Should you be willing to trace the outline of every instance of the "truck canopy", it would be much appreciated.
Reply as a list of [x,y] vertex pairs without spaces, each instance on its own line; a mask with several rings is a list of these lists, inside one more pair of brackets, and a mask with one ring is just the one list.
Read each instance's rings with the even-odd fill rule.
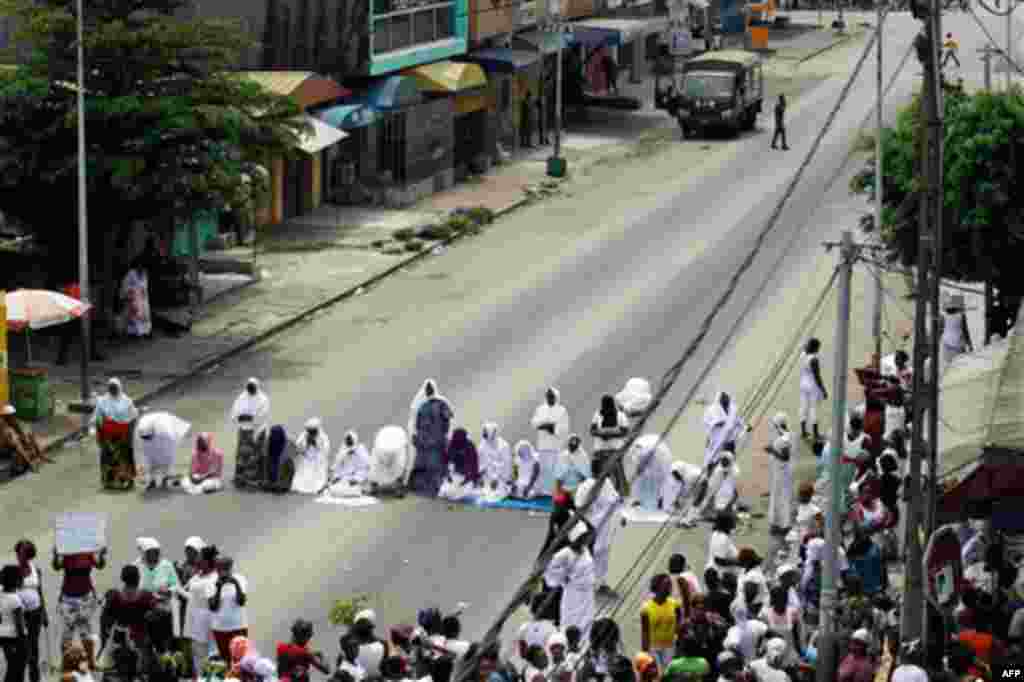
[[760,63],[760,57],[755,53],[738,50],[721,50],[708,52],[687,61],[684,66],[684,72],[695,71],[741,71]]

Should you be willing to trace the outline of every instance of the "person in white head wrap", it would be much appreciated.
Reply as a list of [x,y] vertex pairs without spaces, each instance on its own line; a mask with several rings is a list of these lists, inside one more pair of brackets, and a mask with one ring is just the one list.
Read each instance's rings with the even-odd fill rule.
[[510,445],[499,433],[499,426],[493,422],[487,422],[482,425],[481,437],[478,447],[479,469],[483,485],[481,493],[481,498],[490,501],[497,501],[507,497],[514,482],[512,453]]
[[777,413],[771,422],[775,435],[773,442],[764,449],[772,457],[770,498],[768,514],[769,525],[773,532],[784,535],[792,525],[794,485],[793,480],[793,456],[794,452],[791,433],[788,426],[788,417],[783,413]]
[[135,461],[132,454],[133,444],[130,435],[130,424],[138,418],[138,411],[130,397],[125,394],[120,379],[110,378],[107,384],[107,391],[97,399],[92,421],[101,455],[101,482],[104,487],[114,487],[127,488],[133,486],[136,473]]
[[646,434],[634,442],[626,456],[626,477],[630,480],[631,504],[646,510],[654,511],[659,509],[664,484],[671,471],[672,454],[667,445],[657,434]]
[[358,497],[362,495],[370,473],[370,456],[366,447],[359,439],[358,434],[351,430],[345,434],[342,445],[331,470],[326,490],[328,494],[334,497]]
[[622,390],[615,397],[616,402],[620,408],[630,420],[636,420],[643,416],[649,410],[653,397],[651,386],[648,380],[634,377],[628,380]]
[[556,631],[548,637],[546,644],[549,666],[545,673],[545,678],[551,682],[573,682],[575,670],[578,659],[576,655],[569,652],[567,639],[563,631]]
[[[593,553],[595,577],[600,587],[599,591],[610,594],[612,589],[606,584],[609,569],[610,553],[616,530],[622,521],[623,500],[608,477],[603,480],[599,489],[597,487],[599,479],[590,478],[579,485],[575,494],[574,503],[576,508],[593,528],[595,535]],[[595,490],[594,500],[590,507],[583,511]]]
[[582,439],[576,434],[572,434],[568,440],[566,448],[558,456],[555,473],[555,493],[563,491],[570,495],[574,495],[578,487],[583,481],[592,476],[591,463],[589,456],[582,447]]
[[329,471],[330,443],[328,435],[323,429],[319,418],[311,418],[306,423],[303,432],[296,440],[297,452],[295,462],[295,472],[292,483],[292,491],[303,494],[319,494],[327,483]]
[[728,630],[724,642],[724,647],[738,652],[748,661],[753,659],[763,638],[769,629],[767,625],[761,621],[751,617],[746,607],[742,605],[736,605],[731,610],[735,624]]
[[539,459],[532,445],[528,441],[522,440],[516,444],[514,451],[514,463],[516,474],[511,496],[521,499],[531,499],[540,495],[539,483],[541,468]]
[[717,460],[720,452],[725,444],[731,442],[740,447],[748,431],[748,427],[738,412],[738,408],[731,396],[723,391],[719,391],[710,405],[706,408],[703,420],[707,437],[704,462],[704,467],[708,470]]
[[677,461],[672,463],[670,473],[665,479],[660,496],[662,510],[671,513],[686,509],[693,499],[703,472],[701,468],[684,461]]
[[136,468],[144,473],[148,482],[147,487],[153,489],[159,479],[165,488],[170,481],[178,447],[190,431],[191,424],[167,412],[154,412],[145,414],[139,419],[135,430],[134,443]]
[[685,525],[693,526],[700,517],[714,517],[721,512],[731,512],[738,497],[737,483],[740,472],[739,467],[735,465],[735,455],[729,448],[719,454],[708,481],[707,489],[700,505],[691,507],[687,517],[684,521]]
[[252,431],[256,438],[269,427],[270,416],[270,399],[263,390],[261,382],[256,378],[249,378],[243,390],[236,398],[232,406],[230,416],[232,422],[238,429]]
[[570,434],[570,423],[568,411],[560,402],[560,394],[557,388],[550,387],[546,390],[544,402],[536,408],[531,423],[532,427],[537,430],[537,442],[536,449],[541,467],[541,478],[539,482],[539,490],[542,495],[552,496],[555,489],[555,475],[559,455],[562,451]]
[[784,639],[777,637],[772,637],[764,642],[763,649],[763,656],[750,662],[749,667],[755,678],[756,682],[790,682],[790,676],[782,669],[787,662],[787,654],[789,646]]
[[560,624],[563,629],[574,625],[581,631],[581,641],[588,641],[589,632],[596,613],[595,590],[598,584],[594,560],[588,548],[590,530],[586,523],[579,521],[568,533],[569,545],[561,549],[553,556],[544,572],[544,581],[549,588],[559,588],[563,589],[560,606]]
[[404,493],[411,467],[413,456],[407,434],[403,428],[396,425],[390,425],[381,428],[376,434],[370,459],[370,468],[368,476],[371,494],[377,495],[383,493],[400,495]]
[[161,555],[161,544],[153,537],[139,537],[136,542],[140,555],[135,564],[139,569],[141,578],[139,587],[141,591],[152,593],[163,607],[167,608],[172,612],[173,633],[180,633],[180,610],[176,608],[171,608],[171,595],[178,593],[180,583],[177,571],[171,561]]

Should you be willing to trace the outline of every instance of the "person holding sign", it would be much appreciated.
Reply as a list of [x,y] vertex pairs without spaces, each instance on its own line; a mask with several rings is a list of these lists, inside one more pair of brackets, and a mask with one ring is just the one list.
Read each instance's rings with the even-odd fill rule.
[[93,570],[103,570],[106,566],[106,547],[102,547],[98,552],[83,552],[72,554],[59,554],[59,547],[54,547],[52,570],[64,573],[58,601],[57,612],[63,624],[61,635],[62,648],[70,645],[77,636],[86,652],[90,671],[96,671],[96,653],[94,636],[93,619],[99,605],[92,577]]

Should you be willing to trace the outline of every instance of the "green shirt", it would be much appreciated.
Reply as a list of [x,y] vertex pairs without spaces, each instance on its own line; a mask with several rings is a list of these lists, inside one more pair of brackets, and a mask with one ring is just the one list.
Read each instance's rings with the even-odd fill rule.
[[179,586],[177,573],[172,563],[166,559],[161,559],[155,568],[151,569],[140,559],[137,563],[141,575],[140,590],[155,593],[165,588],[172,591]]
[[672,660],[664,672],[663,679],[673,682],[701,682],[710,671],[710,665],[704,658],[696,657],[680,657]]

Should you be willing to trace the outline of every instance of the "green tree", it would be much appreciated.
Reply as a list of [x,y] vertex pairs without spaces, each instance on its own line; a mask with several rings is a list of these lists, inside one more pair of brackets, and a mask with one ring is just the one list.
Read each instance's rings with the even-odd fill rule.
[[[85,99],[90,246],[107,279],[116,275],[124,264],[112,255],[134,224],[141,222],[166,235],[180,222],[189,220],[200,210],[229,208],[247,215],[269,190],[268,159],[291,154],[298,137],[307,133],[297,105],[229,72],[251,40],[236,21],[187,19],[190,0],[85,0]],[[34,49],[33,58],[14,72],[0,75],[0,210],[29,227],[50,254],[50,262],[65,277],[73,277],[77,239],[76,21],[74,0],[0,0],[0,14],[17,18],[18,40]]]
[[[1019,191],[1019,178],[1024,171],[1024,98],[1019,88],[1007,93],[981,92],[967,95],[958,89],[947,87],[944,99],[944,124],[943,243],[942,266],[944,276],[955,280],[990,283],[1003,296],[1015,298],[1024,292],[1024,283],[1017,270],[1024,243],[1024,193]],[[919,172],[922,152],[919,97],[899,113],[894,127],[882,131],[884,209],[880,237],[888,248],[890,260],[906,266],[916,265],[919,233],[918,209],[922,194]],[[874,159],[853,179],[850,187],[854,193],[874,194]],[[872,217],[866,216],[862,223],[869,230],[874,228]]]

